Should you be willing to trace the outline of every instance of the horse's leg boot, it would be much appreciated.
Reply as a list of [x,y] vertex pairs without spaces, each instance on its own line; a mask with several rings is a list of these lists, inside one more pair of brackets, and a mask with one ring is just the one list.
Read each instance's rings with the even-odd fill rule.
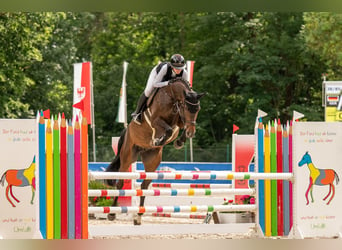
[[142,120],[142,112],[144,109],[146,105],[145,105],[148,98],[148,96],[147,98],[143,92],[139,99],[137,105],[136,110],[130,115],[133,117],[133,121],[140,125]]

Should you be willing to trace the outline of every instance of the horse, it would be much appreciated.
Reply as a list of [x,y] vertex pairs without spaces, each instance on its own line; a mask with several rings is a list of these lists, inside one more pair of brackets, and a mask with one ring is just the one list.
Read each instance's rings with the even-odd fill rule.
[[313,185],[317,185],[321,186],[325,185],[329,185],[329,193],[322,200],[326,200],[329,196],[332,190],[332,195],[329,200],[328,199],[327,205],[329,205],[335,194],[335,187],[333,183],[334,179],[336,183],[336,186],[339,182],[339,177],[336,172],[332,169],[320,169],[316,168],[312,162],[311,156],[310,156],[308,152],[306,152],[301,159],[298,164],[299,167],[303,166],[306,163],[310,171],[309,184],[308,188],[305,194],[306,200],[307,201],[306,205],[310,204],[309,203],[308,194],[310,190],[311,202],[314,202],[313,196],[312,191],[313,193]]
[[31,202],[29,203],[33,204],[35,193],[36,186],[35,185],[35,155],[33,159],[33,160],[29,167],[25,169],[10,169],[5,172],[2,176],[0,180],[1,185],[4,186],[5,179],[7,182],[6,193],[6,197],[7,199],[13,207],[16,207],[9,197],[9,192],[13,199],[18,203],[20,202],[14,195],[12,189],[13,185],[14,186],[20,187],[31,186],[32,194]]
[[[159,165],[162,159],[162,152],[164,146],[174,141],[174,147],[178,149],[182,148],[187,138],[193,138],[196,131],[196,121],[200,108],[200,100],[206,93],[198,93],[192,90],[187,82],[179,78],[169,81],[169,85],[157,89],[156,93],[147,100],[147,106],[142,115],[142,121],[140,125],[131,120],[127,128],[122,131],[118,143],[118,152],[116,156],[106,169],[105,172],[128,172],[131,164],[137,160],[139,155],[144,166],[146,172],[154,172]],[[124,180],[107,180],[107,185],[116,186],[120,190],[123,186]],[[138,213],[134,218],[134,225],[140,225],[142,213]],[[141,189],[147,189],[152,180],[144,180],[141,184]],[[140,206],[143,206],[145,197],[141,195],[140,200]],[[181,136],[177,139],[180,129],[183,129]],[[115,197],[113,205],[115,205],[118,197]]]

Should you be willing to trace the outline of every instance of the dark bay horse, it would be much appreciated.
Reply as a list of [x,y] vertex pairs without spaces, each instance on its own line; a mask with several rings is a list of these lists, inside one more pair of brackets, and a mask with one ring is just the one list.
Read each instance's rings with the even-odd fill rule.
[[[121,133],[118,145],[118,154],[107,168],[105,172],[128,172],[131,164],[137,161],[139,154],[144,165],[145,172],[154,172],[161,162],[163,147],[174,140],[174,146],[178,149],[182,147],[187,138],[191,138],[195,135],[196,129],[196,121],[198,113],[200,110],[200,103],[199,99],[205,95],[205,93],[198,93],[194,91],[189,87],[188,83],[181,79],[175,79],[166,86],[157,90],[156,94],[150,97],[147,103],[147,109],[144,111],[141,126],[132,121],[125,130]],[[117,189],[122,189],[124,180],[114,181],[109,179],[106,183],[113,186],[116,184]],[[142,180],[141,189],[147,189],[152,180]],[[134,225],[141,225],[141,213],[134,218]],[[144,206],[144,202],[145,196],[140,196],[140,206]],[[181,129],[183,129],[181,136],[176,140]],[[114,204],[116,204],[117,196],[114,200]]]

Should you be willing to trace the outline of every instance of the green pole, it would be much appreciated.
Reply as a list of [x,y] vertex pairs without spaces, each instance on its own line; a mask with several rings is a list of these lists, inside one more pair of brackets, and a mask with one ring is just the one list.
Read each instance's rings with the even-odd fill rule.
[[229,145],[228,143],[226,148],[227,160],[227,164],[229,161]]
[[59,136],[59,127],[58,122],[57,115],[55,115],[53,127],[53,202],[53,212],[54,220],[53,224],[54,228],[53,227],[54,235],[54,239],[61,239],[61,208],[60,175],[60,159]]
[[[277,217],[278,216],[277,209],[277,181],[275,180],[271,180],[271,230],[272,236],[276,236],[278,235],[278,231],[277,226],[278,228]],[[276,147],[276,135],[274,121],[272,121],[271,126],[270,145],[271,143],[271,170],[272,174],[277,172],[277,168]]]
[[184,145],[185,151],[185,160],[183,161],[187,162],[187,144]]

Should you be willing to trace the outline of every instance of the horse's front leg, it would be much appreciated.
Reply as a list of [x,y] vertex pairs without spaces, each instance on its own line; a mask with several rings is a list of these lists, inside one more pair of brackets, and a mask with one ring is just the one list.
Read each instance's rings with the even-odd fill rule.
[[35,198],[35,189],[32,185],[31,187],[32,193],[31,204],[33,204],[34,196]]
[[[134,225],[141,225],[141,216],[144,214],[142,213],[138,213],[134,218],[133,223],[134,221]],[[144,190],[146,190],[150,184],[152,180],[144,180],[141,185],[141,189]],[[145,196],[141,196],[140,198],[140,202],[139,206],[142,207],[144,207]]]
[[186,140],[186,135],[185,130],[183,130],[181,135],[178,139],[174,141],[174,147],[177,149],[181,149],[183,147]]
[[152,146],[160,146],[164,145],[167,140],[172,136],[172,131],[173,133],[172,127],[166,123],[163,119],[157,118],[151,123],[151,124],[153,132],[152,137]]
[[312,179],[310,176],[310,182],[307,190],[305,194],[306,200],[307,201],[306,205],[310,204],[309,203],[308,195],[309,191],[310,191],[312,202],[313,202],[312,190],[313,182],[312,184]]

